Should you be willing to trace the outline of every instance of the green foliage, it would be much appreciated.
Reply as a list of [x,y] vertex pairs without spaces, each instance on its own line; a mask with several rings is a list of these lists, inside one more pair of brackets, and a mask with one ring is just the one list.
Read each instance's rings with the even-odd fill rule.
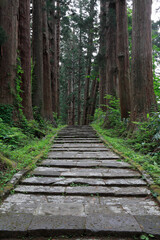
[[4,120],[3,121],[11,125],[13,124],[13,118],[12,120],[13,110],[13,105],[5,104],[0,104],[0,118]]
[[148,114],[148,120],[144,122],[139,122],[135,123],[138,125],[138,129],[133,135],[131,140],[128,140],[129,143],[133,145],[131,146],[135,148],[134,149],[138,150],[143,153],[149,153],[152,155],[156,155],[160,157],[160,144],[159,146],[160,138],[160,112],[156,112],[158,113],[153,113],[150,117]]
[[148,235],[144,234],[140,236],[140,239],[143,240],[151,240],[149,239],[153,238],[155,237],[151,234]]
[[10,127],[6,122],[5,124],[1,118],[0,119],[0,130],[1,128],[0,135],[0,152],[3,152],[4,148],[6,147],[5,144],[9,144],[10,145],[10,149],[15,149],[17,147],[21,146],[26,143],[27,137],[25,134],[23,134],[21,130],[15,127]]
[[134,151],[132,147],[132,144],[128,143],[128,142],[126,139],[118,137],[115,134],[115,129],[114,131],[111,129],[104,129],[97,123],[92,123],[92,125],[104,138],[108,143],[109,147],[113,148],[117,150],[121,153],[126,157],[133,160],[135,163],[141,165],[146,172],[152,176],[156,184],[160,184],[160,177],[159,179],[160,173],[160,160],[158,157],[158,156],[145,155],[141,153]]
[[[55,129],[50,125],[49,126],[46,122],[45,130],[43,129],[42,128],[43,132],[44,132],[43,136],[46,135],[42,139],[36,138],[31,134],[27,134],[27,129],[25,133],[24,134],[24,129],[21,129],[17,127],[11,126],[5,123],[0,118],[0,151],[3,155],[17,163],[17,165],[16,169],[5,168],[1,169],[0,174],[0,186],[1,186],[0,190],[4,187],[7,182],[11,179],[14,173],[26,167],[33,162],[33,159],[43,151],[43,157],[46,157],[48,152],[50,148],[53,143],[49,141],[57,131],[63,127],[60,126],[59,128]],[[29,127],[34,129],[39,127],[39,125],[36,121],[32,121],[28,123]],[[33,167],[35,167],[35,164],[33,164]],[[37,129],[40,131],[42,129]],[[0,165],[2,164],[0,161]]]

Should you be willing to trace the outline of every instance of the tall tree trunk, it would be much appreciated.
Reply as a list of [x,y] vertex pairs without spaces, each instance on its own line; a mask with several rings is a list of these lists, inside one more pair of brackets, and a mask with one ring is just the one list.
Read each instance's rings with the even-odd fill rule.
[[14,97],[13,92],[15,92],[15,88],[16,66],[17,53],[18,43],[18,22],[19,0],[8,0],[4,1],[0,1],[0,26],[4,31],[7,38],[4,43],[0,47],[0,100],[0,104],[9,104],[13,105],[14,101]]
[[[151,10],[152,0],[134,0],[133,5],[133,21],[132,26],[133,24],[132,37],[132,61],[131,84],[131,100],[132,98],[131,107],[131,122],[136,121],[140,121],[147,118],[147,113],[151,112],[151,110],[156,110],[156,101],[154,92],[153,87],[152,61],[152,53],[151,30]],[[133,127],[134,128],[132,124],[130,125]]]
[[43,70],[43,35],[42,31],[43,26],[42,21],[42,0],[33,0],[33,38],[32,42],[33,50],[33,58],[34,70],[33,89],[33,105],[37,107],[42,115],[43,115]]
[[60,68],[59,70],[60,66],[59,68],[60,56],[60,0],[57,0],[57,35],[56,33],[57,41],[57,85],[56,94],[57,92],[56,96],[57,108],[57,113],[59,117],[60,111],[59,96],[59,74]]
[[109,0],[107,3],[107,32],[106,51],[106,93],[113,96],[116,96],[116,83],[117,73],[116,54],[116,33],[117,29],[116,24],[116,7],[115,0]]
[[86,71],[87,77],[85,81],[85,87],[84,100],[83,117],[82,124],[85,125],[87,124],[87,119],[89,102],[89,89],[90,81],[91,67],[91,63],[93,51],[93,28],[94,14],[95,0],[90,0],[90,18],[88,38],[87,62],[87,73]]
[[50,58],[49,39],[48,23],[47,8],[46,0],[43,0],[43,39],[43,92],[44,106],[44,110],[43,114],[44,118],[52,122],[53,122],[52,103],[51,83],[51,71]]
[[[79,37],[79,66],[78,81],[78,125],[81,125],[81,83],[82,67],[82,30],[80,25],[79,32],[80,30]],[[82,5],[80,0],[79,4],[80,12],[80,20],[82,17]]]
[[31,50],[30,31],[30,0],[24,0],[19,2],[19,28],[18,35],[19,45],[18,47],[21,61],[21,65],[24,72],[23,71],[22,78],[22,86],[21,84],[22,94],[21,92],[22,100],[23,112],[26,117],[28,120],[33,119],[32,109],[31,84]]
[[[116,54],[116,33],[117,29],[116,22],[116,5],[115,0],[108,0],[107,3],[107,32],[106,37],[107,35],[106,44],[106,93],[107,95],[116,96],[116,87],[117,73]],[[104,123],[104,127],[109,127],[108,115],[108,111],[106,111],[106,115]],[[107,99],[107,105],[109,105],[109,101]]]
[[121,119],[125,119],[129,117],[130,107],[130,88],[129,86],[130,82],[129,63],[129,59],[128,38],[128,25],[126,0],[116,0],[116,7],[117,27],[117,45],[118,65],[118,71],[119,91],[120,102],[121,112]]
[[57,113],[57,107],[56,109],[57,104],[56,100],[57,90],[57,36],[57,31],[55,7],[55,0],[50,0],[51,5],[50,12],[49,28],[50,40],[50,56],[51,62],[50,60],[51,68],[51,82],[52,100],[52,111],[55,113]]
[[101,8],[100,17],[100,44],[99,61],[99,72],[100,76],[99,93],[99,100],[100,108],[104,111],[106,111],[106,107],[105,106],[107,102],[106,103],[106,98],[104,98],[106,94],[106,38],[107,38],[106,34],[107,26],[106,27],[107,21],[107,9],[106,0],[101,0],[100,3],[100,10]]

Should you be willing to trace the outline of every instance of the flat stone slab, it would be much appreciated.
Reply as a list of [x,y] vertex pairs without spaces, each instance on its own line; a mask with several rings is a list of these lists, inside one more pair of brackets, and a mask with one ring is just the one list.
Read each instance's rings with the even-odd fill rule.
[[73,185],[77,186],[78,184],[81,185],[83,184],[95,186],[94,185],[102,186],[100,185],[105,185],[105,183],[104,181],[100,179],[84,178],[61,178],[43,177],[30,177],[32,178],[28,178],[21,181],[22,184],[35,185],[55,185],[64,186]]
[[112,152],[108,151],[104,152],[86,152],[88,151],[82,152],[77,152],[79,151],[75,152],[73,151],[67,152],[69,151],[63,152],[50,151],[48,155],[48,158],[57,159],[63,159],[61,158],[66,159],[82,159],[80,158],[85,159],[108,159],[106,158],[113,159],[119,159],[120,157]]
[[77,139],[79,138],[75,139],[67,139],[59,140],[61,139],[55,140],[54,139],[54,143],[57,143],[55,144],[60,143],[58,144],[67,143],[92,143],[90,144],[95,143],[101,143],[103,142],[99,139],[98,138],[94,140],[95,139],[86,139],[88,138],[82,139]]
[[19,236],[23,234],[25,234],[26,236],[27,230],[33,218],[33,215],[31,214],[17,214],[9,213],[7,214],[0,214],[0,238],[5,237],[14,237]]
[[70,167],[101,167],[118,168],[129,168],[131,165],[125,162],[118,161],[112,160],[105,161],[101,160],[88,160],[84,161],[74,160],[54,160],[48,159],[43,161],[38,165],[43,166],[52,166]]
[[86,229],[92,232],[103,233],[117,232],[134,233],[141,233],[142,231],[138,223],[133,216],[128,215],[116,214],[118,215],[112,214],[106,214],[108,215],[102,214],[92,214],[94,215],[89,215],[86,220]]
[[[108,211],[116,214],[122,210],[123,210],[123,213],[139,216],[160,216],[160,209],[154,201],[148,197],[119,197],[108,197],[86,196],[71,196],[67,195],[61,196],[63,195],[45,195],[27,194],[18,193],[11,195],[6,199],[0,207],[0,215],[4,213],[6,214],[11,213],[31,213],[35,215],[39,213],[39,209],[41,208],[41,205],[46,206],[55,205],[59,204],[59,206],[65,206],[65,204],[83,204],[86,214],[91,213],[105,212]],[[92,207],[88,208],[90,204]]]
[[149,234],[157,235],[160,236],[160,215],[158,216],[135,216],[135,218],[143,230],[145,232]]
[[110,178],[117,178],[124,177],[122,178],[131,177],[139,177],[140,175],[138,172],[130,169],[126,169],[104,168],[95,168],[91,169],[81,168],[60,168],[44,167],[38,167],[32,172],[34,175],[41,176],[51,176],[56,177],[54,176],[74,177],[85,177],[83,178],[91,177]]
[[[54,147],[49,150],[51,151],[56,151],[54,152],[58,151],[62,151],[71,152],[69,151],[73,152],[71,151],[81,152],[85,152],[86,150],[86,148],[82,148],[78,147],[74,148],[62,148],[64,147],[58,148],[54,148]],[[103,148],[98,147],[100,148],[87,148],[87,152],[100,152],[98,151],[106,152],[110,150],[106,148],[105,147]]]
[[22,184],[31,185],[49,185],[66,186],[70,185],[75,186],[84,184],[92,186],[145,186],[147,185],[145,181],[141,179],[109,179],[107,180],[91,178],[62,178],[44,177],[29,177],[31,178],[27,178],[21,181]]
[[68,187],[64,188],[64,187],[36,186],[28,186],[22,185],[15,188],[15,192],[22,193],[33,193],[51,194],[58,195],[66,193],[66,194],[73,195],[84,195],[86,196],[91,195],[100,196],[98,195],[105,196],[146,196],[151,193],[150,192],[147,188],[143,187],[109,187],[93,186],[73,187]]
[[51,234],[55,235],[55,234],[59,235],[68,234],[83,234],[85,231],[85,225],[86,219],[85,217],[68,215],[69,216],[60,216],[62,215],[54,216],[50,216],[44,215],[46,216],[34,216],[34,217],[28,229],[29,234],[35,236],[35,235],[42,236],[47,235],[48,237],[52,235]]
[[84,149],[89,148],[102,148],[106,146],[102,143],[96,143],[98,144],[94,143],[89,144],[91,143],[65,143],[63,144],[55,144],[51,147],[54,148],[86,148]]

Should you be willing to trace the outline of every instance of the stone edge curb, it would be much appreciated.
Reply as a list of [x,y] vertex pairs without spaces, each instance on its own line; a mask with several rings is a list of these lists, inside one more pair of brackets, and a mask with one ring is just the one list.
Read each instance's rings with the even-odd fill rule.
[[[43,148],[40,154],[39,154],[33,159],[32,163],[29,164],[25,169],[21,170],[13,175],[12,179],[9,181],[2,192],[0,192],[0,201],[3,201],[10,193],[21,180],[28,172],[32,170],[32,165],[37,163],[43,155],[44,153],[44,148]],[[58,130],[56,134],[50,139],[50,143],[53,142],[53,141],[56,137],[58,135],[59,131],[60,131],[65,127],[62,127],[62,128]]]
[[134,167],[144,176],[144,180],[146,181],[151,192],[151,193],[156,195],[158,196],[154,197],[160,206],[160,186],[156,185],[150,175],[144,170],[142,166],[137,163],[136,163],[131,159],[128,157],[127,157],[122,153],[117,150],[108,142],[104,138],[92,125],[93,128],[96,132],[100,138],[103,142],[104,143],[117,154],[124,159],[125,159]]

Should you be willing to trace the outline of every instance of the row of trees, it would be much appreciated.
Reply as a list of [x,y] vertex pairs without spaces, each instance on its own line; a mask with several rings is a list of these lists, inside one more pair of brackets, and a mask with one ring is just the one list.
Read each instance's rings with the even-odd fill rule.
[[54,122],[53,116],[53,112],[59,114],[59,53],[60,31],[60,13],[59,0],[13,0],[0,1],[0,46],[1,50],[0,63],[0,106],[14,106],[14,110],[16,110],[17,101],[19,101],[18,107],[22,106],[23,114],[28,120],[33,119],[33,106],[36,110],[36,112],[41,114],[46,119]]
[[[96,106],[100,106],[106,113],[106,125],[108,124],[107,119],[109,101],[105,95],[111,95],[120,99],[121,115],[121,119],[126,119],[131,118],[131,122],[138,121],[146,118],[148,112],[156,110],[156,100],[153,88],[152,57],[151,22],[151,0],[133,0],[133,15],[128,19],[132,21],[132,29],[128,32],[127,0],[56,0],[26,0],[0,1],[0,2],[0,46],[1,50],[0,63],[0,106],[15,106],[22,109],[24,114],[27,119],[33,119],[33,108],[44,118],[54,123],[53,112],[62,117],[64,121],[71,125],[77,124],[87,124],[92,120]],[[100,21],[99,18],[99,2],[100,4]],[[129,47],[128,42],[131,43]],[[59,69],[59,62],[61,66]]]
[[[151,25],[151,12],[152,0],[137,0],[133,1],[132,31],[132,43],[131,66],[131,75],[130,72],[128,38],[127,8],[126,0],[107,1],[101,0],[101,36],[100,53],[103,64],[100,65],[100,103],[104,106],[101,108],[105,109],[104,104],[107,104],[107,100],[104,98],[106,93],[113,96],[119,96],[120,100],[121,114],[121,118],[124,119],[128,118],[130,113],[131,122],[143,120],[147,118],[147,113],[156,110],[156,100],[153,88],[152,58],[152,48]],[[107,117],[106,119],[106,125],[107,123]]]
[[[157,109],[156,99],[153,87],[152,58],[151,13],[152,0],[133,1],[133,11],[129,21],[132,20],[132,29],[128,32],[127,0],[100,0],[100,24],[98,20],[98,9],[97,5],[98,1],[94,0],[80,0],[70,0],[71,4],[66,10],[65,15],[62,19],[62,28],[61,83],[61,108],[63,117],[70,125],[76,122],[84,124],[88,124],[94,113],[95,107],[99,105],[106,113],[107,111],[109,102],[105,95],[111,95],[120,99],[121,119],[128,119],[130,115],[131,122],[140,121],[146,118],[148,113]],[[107,113],[105,126],[107,126]]]

